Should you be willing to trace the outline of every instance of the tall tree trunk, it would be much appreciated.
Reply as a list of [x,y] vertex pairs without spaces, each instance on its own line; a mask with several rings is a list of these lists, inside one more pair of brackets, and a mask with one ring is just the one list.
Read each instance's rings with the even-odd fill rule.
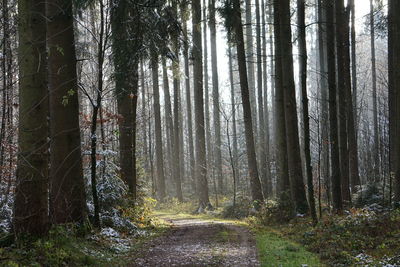
[[132,109],[132,101],[136,94],[134,87],[136,86],[137,82],[132,82],[133,78],[129,75],[127,70],[133,69],[131,70],[134,71],[135,65],[130,62],[134,60],[127,56],[131,50],[129,46],[127,28],[124,26],[128,17],[129,6],[126,0],[118,0],[113,8],[111,16],[111,23],[113,39],[113,43],[112,45],[114,65],[115,69],[114,73],[115,79],[115,92],[117,100],[117,109],[118,113],[121,117],[118,124],[119,130],[119,141],[121,176],[122,180],[128,185],[130,192],[134,194],[136,189],[135,186],[135,166],[133,146],[134,131],[134,112]]
[[355,13],[354,0],[350,0],[348,4],[348,8],[351,13],[351,61],[352,77],[351,79],[353,91],[349,87],[347,91],[347,98],[353,102],[348,106],[348,132],[349,154],[350,174],[350,178],[351,192],[356,192],[356,186],[360,185],[359,168],[358,158],[357,127],[357,86],[356,59],[356,51],[355,28]]
[[153,100],[154,116],[155,138],[156,165],[157,179],[157,196],[160,201],[164,200],[166,196],[165,189],[165,180],[164,167],[163,154],[162,131],[161,123],[160,106],[159,86],[158,65],[158,56],[156,51],[155,53],[155,48],[153,47],[150,52],[152,73],[153,89]]
[[400,115],[400,108],[396,107],[396,103],[400,103],[400,15],[400,2],[395,0],[389,0],[388,15],[389,28],[388,31],[388,40],[389,80],[389,96],[390,104],[389,102],[390,114],[390,142],[391,158],[393,158],[391,170],[395,171],[394,190],[394,201],[398,203],[400,202],[400,142],[396,140],[400,133],[400,126],[398,122]]
[[254,135],[257,136],[258,129],[257,126],[257,109],[256,105],[257,105],[255,89],[255,79],[254,74],[255,76],[254,61],[255,63],[254,56],[254,50],[252,22],[252,0],[245,0],[245,18],[246,28],[245,26],[246,32],[245,36],[246,38],[246,46],[245,46],[247,65],[247,70],[248,82],[250,101],[250,106],[252,113],[252,122]]
[[326,8],[323,4],[323,0],[318,0],[318,38],[319,60],[320,75],[319,79],[320,83],[321,99],[321,111],[320,120],[322,149],[321,158],[322,177],[326,185],[327,197],[327,202],[330,203],[330,173],[329,150],[329,129],[328,90],[329,84],[328,86],[327,45],[327,36],[326,29],[327,31],[326,16]]
[[199,199],[199,211],[211,206],[209,199],[208,189],[207,174],[206,148],[205,143],[204,111],[203,92],[203,81],[202,58],[201,16],[201,9],[200,0],[192,0],[192,24],[193,46],[193,61],[194,89],[195,122],[196,140],[196,148],[197,158],[196,167],[197,187]]
[[216,33],[215,10],[215,0],[210,0],[209,11],[209,22],[211,45],[211,55],[212,73],[213,95],[213,114],[215,137],[214,155],[215,163],[215,167],[218,184],[218,189],[219,193],[223,193],[224,189],[223,181],[222,168],[221,142],[220,110],[219,88],[218,69],[217,51],[216,38]]
[[[174,156],[173,158],[175,169],[174,175],[175,177],[176,194],[179,201],[182,202],[183,200],[181,180],[182,179],[181,172],[181,167],[183,164],[183,158],[181,158],[181,150],[184,148],[181,145],[181,131],[182,125],[180,122],[181,111],[180,108],[180,81],[179,74],[180,76],[179,53],[180,48],[179,45],[178,34],[174,33],[172,38],[173,44],[173,51],[175,54],[175,58],[172,64],[173,68],[173,77],[174,99]],[[173,3],[173,11],[177,19],[178,15],[177,5],[175,1]]]
[[264,98],[263,101],[264,108],[263,113],[265,120],[264,122],[265,144],[262,144],[265,156],[265,168],[264,192],[264,198],[272,198],[272,185],[271,168],[270,145],[270,141],[269,116],[268,91],[268,84],[267,53],[267,46],[266,27],[267,27],[265,18],[266,14],[265,9],[265,0],[261,0],[261,11],[262,39],[262,64],[263,74],[262,72]]
[[[42,235],[48,230],[48,144],[47,140],[48,132],[47,118],[48,114],[48,101],[46,61],[46,36],[45,3],[32,0],[18,0],[19,24],[18,28],[19,38],[19,116],[19,130],[18,147],[19,147],[14,207],[14,229],[16,233],[28,233],[36,235]],[[3,19],[7,18],[7,1],[3,1]]]
[[[238,172],[238,147],[237,136],[236,115],[236,111],[235,90],[233,74],[233,64],[232,47],[231,43],[228,43],[228,50],[229,70],[230,90],[231,102],[232,124],[232,129],[233,151],[232,155],[233,159],[233,171],[236,175]],[[228,41],[230,42],[232,38],[231,33],[232,32],[228,31]],[[236,181],[235,179],[234,190],[236,193]]]
[[317,215],[316,213],[315,202],[313,180],[313,173],[311,163],[310,136],[310,129],[308,100],[307,89],[307,49],[306,36],[305,13],[305,0],[297,0],[297,9],[298,15],[297,20],[299,36],[298,35],[299,49],[299,72],[301,91],[302,105],[303,109],[304,137],[305,163],[307,179],[308,198],[311,216],[315,224],[317,221]]
[[50,137],[51,141],[50,148],[50,217],[53,223],[61,223],[83,221],[86,216],[86,206],[84,182],[82,166],[81,145],[79,122],[79,109],[75,46],[72,5],[72,1],[68,0],[48,0],[46,4],[47,30],[49,54],[48,65],[49,75],[50,101]]
[[329,0],[323,0],[323,7],[326,11],[326,17],[327,25],[326,29],[327,57],[328,82],[329,90],[329,106],[330,138],[331,174],[332,191],[333,207],[337,212],[341,212],[343,208],[341,188],[341,173],[339,157],[339,148],[338,125],[336,93],[336,75],[335,52],[335,48],[333,44],[335,43],[334,16],[334,3]]
[[292,196],[295,206],[296,212],[305,213],[308,211],[308,205],[304,185],[302,168],[298,130],[298,120],[297,116],[294,77],[293,67],[292,40],[290,18],[290,0],[280,0],[278,5],[280,22],[280,31],[282,59],[282,82],[284,94],[286,131],[289,174]]
[[165,118],[166,138],[167,146],[166,165],[167,163],[165,176],[167,180],[171,179],[175,176],[174,171],[175,165],[173,153],[174,147],[174,131],[173,120],[171,100],[169,82],[167,67],[166,62],[166,58],[162,56],[162,63],[163,81],[164,103]]
[[278,6],[278,0],[273,0],[274,10],[274,20],[275,56],[275,123],[275,134],[276,144],[275,144],[277,168],[277,194],[281,203],[286,203],[290,206],[292,205],[292,201],[290,193],[290,187],[288,163],[286,130],[285,117],[285,112],[282,70],[282,60],[280,24],[279,22],[280,12]]
[[380,165],[379,160],[380,156],[379,144],[378,118],[377,101],[378,103],[377,96],[377,83],[376,66],[375,43],[375,32],[374,11],[374,7],[373,0],[370,0],[370,28],[371,50],[371,62],[372,84],[372,93],[373,111],[374,145],[373,149],[374,161],[374,168],[373,166],[374,174],[374,182],[380,182]]
[[187,3],[184,3],[182,7],[182,13],[183,29],[184,41],[185,39],[183,50],[184,60],[185,80],[186,102],[187,121],[188,135],[189,159],[190,166],[189,166],[193,192],[196,192],[195,166],[194,149],[193,135],[192,118],[192,104],[190,82],[189,57],[189,41],[187,31]]
[[345,9],[343,0],[336,0],[335,4],[336,18],[336,40],[337,62],[338,95],[339,129],[339,142],[341,178],[341,187],[343,200],[347,205],[350,201],[349,165],[348,137],[347,116],[349,99],[348,98],[348,90],[351,90],[350,77],[350,70],[347,64],[347,55],[349,47],[345,45],[348,44],[348,23],[348,17]]
[[[97,49],[97,75],[96,102],[92,101],[92,121],[90,134],[91,140],[91,182],[94,211],[94,227],[100,227],[100,209],[97,188],[97,158],[96,160],[97,152],[97,121],[99,112],[101,108],[102,101],[103,83],[103,76],[104,50],[104,36],[105,30],[104,9],[104,5],[102,0],[99,1],[100,9],[100,30],[98,38]],[[96,41],[95,37],[93,41]],[[92,26],[95,28],[95,25]]]
[[[267,174],[267,165],[265,145],[266,141],[265,134],[264,111],[263,93],[263,79],[262,58],[261,35],[261,31],[260,4],[260,0],[255,0],[256,4],[256,41],[257,75],[257,83],[258,101],[258,105],[259,133],[258,137],[259,143],[259,154],[260,178],[263,184],[264,192],[264,196],[267,192],[268,179]],[[266,95],[264,97],[268,96]]]
[[243,31],[241,19],[241,15],[240,0],[233,0],[233,27],[235,32],[237,52],[239,71],[240,82],[242,101],[246,141],[246,145],[250,183],[252,198],[257,209],[263,200],[263,195],[260,180],[258,174],[257,163],[253,131],[251,107],[250,105],[249,88],[247,77],[246,60],[244,45]]

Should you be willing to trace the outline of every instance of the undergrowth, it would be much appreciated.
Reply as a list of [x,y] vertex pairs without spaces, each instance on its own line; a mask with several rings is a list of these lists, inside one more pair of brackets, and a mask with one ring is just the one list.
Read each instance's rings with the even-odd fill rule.
[[[155,205],[156,201],[150,198],[146,198],[141,200],[140,206],[128,199],[116,208],[118,215],[111,226],[104,223],[102,229],[92,229],[89,222],[82,225],[72,224],[60,225],[52,227],[47,235],[40,238],[36,238],[28,236],[21,236],[17,239],[13,241],[2,242],[0,249],[0,266],[72,266],[125,266],[127,261],[140,249],[144,242],[161,234],[169,227],[161,221],[152,216],[151,212]],[[122,223],[115,223],[119,221]]]
[[258,227],[263,226],[270,227],[283,235],[283,236],[303,245],[309,251],[318,254],[321,259],[330,266],[400,266],[400,210],[388,212],[374,211],[368,208],[358,209],[353,209],[346,211],[346,215],[338,216],[340,215],[325,214],[315,227],[309,217],[299,216],[285,223],[276,219],[274,213],[278,210],[271,207],[267,209],[265,208],[256,216],[248,218],[249,223]]

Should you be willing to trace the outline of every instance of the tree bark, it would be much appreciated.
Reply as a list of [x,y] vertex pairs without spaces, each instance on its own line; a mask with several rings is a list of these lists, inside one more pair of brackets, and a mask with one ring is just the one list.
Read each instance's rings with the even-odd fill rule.
[[327,47],[327,62],[329,94],[329,111],[330,133],[331,175],[332,190],[333,208],[339,213],[343,210],[341,187],[341,172],[339,158],[339,148],[338,125],[336,93],[336,75],[335,52],[335,48],[333,44],[335,43],[334,16],[334,3],[329,0],[323,0],[323,6],[326,11],[326,17],[327,25],[326,29]]
[[375,28],[374,11],[374,7],[373,0],[370,0],[370,22],[371,56],[371,63],[372,85],[372,91],[373,113],[373,118],[374,140],[373,152],[374,158],[374,164],[373,168],[374,172],[374,182],[376,183],[381,180],[380,175],[380,164],[379,160],[380,156],[379,141],[378,119],[378,115],[377,84],[376,66],[375,43]]
[[308,205],[304,186],[300,152],[300,148],[298,130],[298,120],[297,116],[294,77],[293,67],[292,40],[290,18],[290,0],[280,0],[278,6],[279,10],[280,26],[281,49],[282,55],[282,82],[284,94],[286,131],[289,174],[292,196],[295,206],[296,212],[304,214],[304,213],[308,212]]
[[48,63],[49,76],[50,120],[50,137],[51,141],[50,148],[50,218],[53,223],[82,222],[86,216],[86,201],[82,165],[80,129],[79,126],[79,108],[74,31],[72,5],[72,1],[68,0],[47,0],[46,5],[47,30],[49,54]]
[[297,0],[297,9],[298,15],[297,19],[298,23],[298,29],[299,37],[298,35],[299,49],[299,72],[301,91],[302,105],[303,109],[304,137],[305,163],[307,179],[308,198],[310,209],[310,213],[315,224],[318,220],[317,217],[315,203],[314,191],[313,178],[313,172],[311,162],[310,137],[310,129],[308,100],[307,89],[307,49],[306,36],[305,13],[305,0]]
[[164,164],[163,155],[162,132],[161,122],[160,105],[159,87],[158,64],[158,56],[156,51],[155,53],[155,48],[153,47],[150,52],[152,73],[153,89],[153,100],[154,116],[155,138],[156,165],[157,179],[157,197],[160,201],[164,200],[166,196],[165,189],[165,183]]
[[184,3],[182,7],[183,32],[185,42],[184,43],[183,51],[184,59],[185,82],[186,100],[187,123],[188,133],[189,162],[190,164],[189,166],[193,192],[196,192],[195,166],[194,148],[192,118],[192,104],[190,82],[189,57],[189,41],[187,31],[187,3]]
[[[17,234],[26,233],[37,235],[43,235],[48,229],[48,152],[48,125],[47,121],[48,111],[48,101],[46,61],[46,36],[45,3],[32,0],[18,0],[19,23],[18,28],[19,40],[19,125],[18,148],[19,146],[17,169],[14,209],[14,230]],[[7,9],[7,1],[3,1],[3,16]]]
[[291,206],[292,204],[290,185],[289,176],[287,148],[286,126],[285,121],[285,112],[282,70],[282,58],[280,25],[279,21],[280,15],[280,11],[278,7],[278,0],[273,0],[274,10],[274,20],[275,56],[275,122],[276,157],[277,167],[277,194],[281,203],[290,202],[286,204]]
[[349,66],[347,63],[347,56],[349,47],[347,46],[349,37],[348,34],[348,16],[344,6],[344,0],[336,0],[335,4],[336,18],[336,40],[337,62],[338,95],[339,128],[339,141],[341,180],[342,195],[343,201],[347,204],[351,201],[350,196],[349,169],[348,131],[347,123],[348,117],[348,104],[350,100],[348,97],[348,91],[351,86],[350,81],[350,71]]
[[[266,142],[265,133],[264,110],[263,93],[263,79],[262,58],[261,35],[261,29],[260,0],[255,0],[256,4],[256,54],[257,74],[258,110],[258,118],[259,132],[258,136],[259,144],[259,153],[260,179],[263,183],[264,197],[267,192],[268,183],[267,171],[267,163],[265,145]],[[264,97],[268,97],[266,94]]]
[[196,145],[197,160],[196,165],[197,187],[199,199],[199,211],[211,207],[208,191],[207,172],[206,150],[205,141],[204,113],[203,90],[203,80],[202,57],[201,16],[201,9],[200,0],[192,0],[192,25],[193,47],[193,53],[192,55],[193,59],[194,91],[195,121],[196,141],[195,145]]
[[212,73],[213,95],[213,115],[215,142],[214,151],[215,167],[218,185],[218,189],[219,193],[224,193],[224,188],[222,170],[221,140],[220,111],[219,87],[218,70],[217,46],[216,43],[216,33],[215,10],[215,0],[210,0],[209,11],[210,12],[209,17],[210,39],[211,41],[211,55]]
[[257,163],[253,131],[251,107],[250,105],[249,88],[247,77],[246,60],[244,45],[243,31],[241,19],[240,2],[239,0],[233,0],[233,27],[235,32],[239,72],[242,102],[245,129],[246,145],[251,192],[256,209],[262,203],[263,199],[261,184],[258,174]]
[[400,126],[398,122],[400,115],[400,108],[396,107],[396,103],[400,103],[400,16],[398,15],[400,12],[400,2],[395,0],[389,0],[388,15],[389,28],[388,29],[388,51],[389,73],[389,86],[390,130],[390,143],[391,157],[393,158],[391,170],[395,171],[394,180],[394,201],[398,203],[400,202],[400,142],[396,140],[400,133]]

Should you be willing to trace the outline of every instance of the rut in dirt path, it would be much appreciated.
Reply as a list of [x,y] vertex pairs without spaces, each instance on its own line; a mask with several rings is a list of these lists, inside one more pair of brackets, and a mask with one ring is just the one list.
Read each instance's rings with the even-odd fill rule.
[[169,220],[173,224],[172,230],[165,235],[147,244],[144,249],[140,254],[129,266],[147,266],[151,267],[168,266],[259,266],[255,242],[250,232],[244,227],[222,222],[211,222],[194,219],[183,219],[181,220]]

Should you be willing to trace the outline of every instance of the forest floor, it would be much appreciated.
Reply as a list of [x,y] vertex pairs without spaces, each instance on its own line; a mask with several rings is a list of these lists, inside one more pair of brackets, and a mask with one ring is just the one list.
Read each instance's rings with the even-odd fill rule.
[[157,212],[156,216],[171,224],[171,230],[164,235],[160,237],[150,241],[142,247],[142,251],[137,252],[137,256],[129,266],[249,266],[260,266],[257,254],[256,241],[254,236],[249,229],[242,224],[234,221],[222,220],[202,216],[202,217],[185,214],[178,214]]
[[194,215],[183,212],[175,212],[170,210],[154,211],[154,216],[170,225],[170,229],[162,235],[147,242],[137,250],[127,266],[131,267],[140,266],[252,266],[272,267],[285,266],[316,266],[324,266],[316,255],[307,251],[303,246],[284,237],[270,228],[260,227],[255,227],[244,220],[224,219],[214,214],[206,214]]

